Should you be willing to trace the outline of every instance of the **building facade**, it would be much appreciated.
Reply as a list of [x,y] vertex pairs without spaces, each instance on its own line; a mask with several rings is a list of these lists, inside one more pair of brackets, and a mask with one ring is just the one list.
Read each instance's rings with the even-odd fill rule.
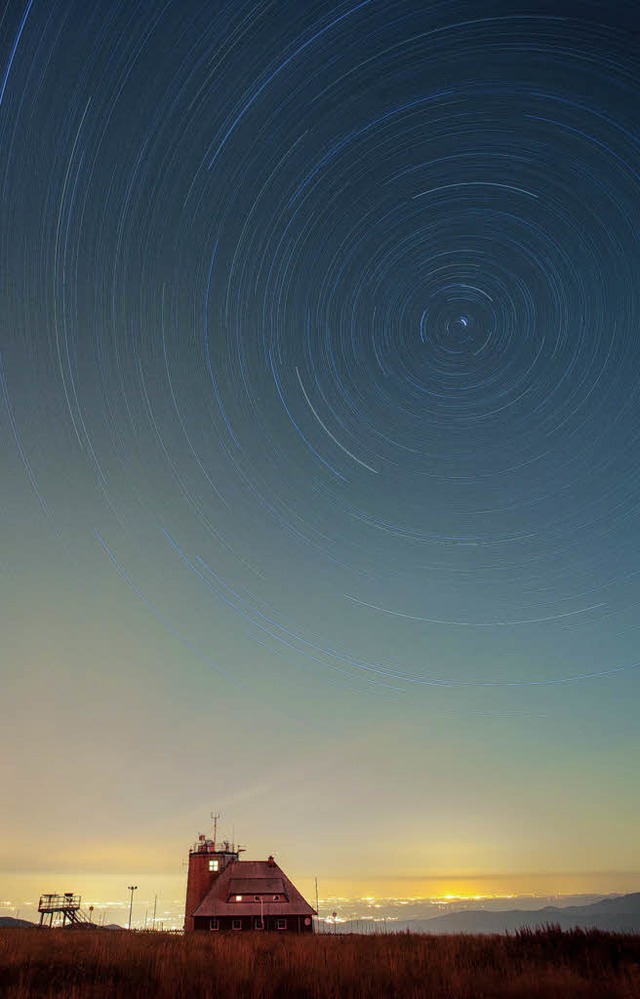
[[219,932],[269,931],[291,933],[312,933],[315,911],[306,901],[271,856],[265,861],[248,861],[239,859],[240,850],[228,843],[218,844],[202,835],[189,853],[189,860],[185,914],[185,931],[200,930]]

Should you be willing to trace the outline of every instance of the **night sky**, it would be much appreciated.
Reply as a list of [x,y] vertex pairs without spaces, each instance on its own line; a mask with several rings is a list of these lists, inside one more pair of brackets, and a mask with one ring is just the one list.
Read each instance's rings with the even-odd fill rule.
[[181,896],[186,847],[220,810],[223,828],[258,858],[271,852],[308,895],[315,874],[327,892],[406,895],[486,892],[638,890],[640,626],[640,14],[636,2],[329,0],[0,0],[0,470],[2,663],[0,759],[3,810],[0,890],[8,901],[42,891],[119,892],[134,878],[151,895],[162,877]]

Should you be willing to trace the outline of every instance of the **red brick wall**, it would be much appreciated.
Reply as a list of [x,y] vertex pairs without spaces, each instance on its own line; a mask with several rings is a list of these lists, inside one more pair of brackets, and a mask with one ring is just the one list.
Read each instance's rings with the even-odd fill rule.
[[209,872],[209,860],[216,859],[214,854],[204,853],[190,853],[187,881],[187,888],[185,910],[185,930],[194,930],[194,925],[192,914],[218,876],[219,872]]

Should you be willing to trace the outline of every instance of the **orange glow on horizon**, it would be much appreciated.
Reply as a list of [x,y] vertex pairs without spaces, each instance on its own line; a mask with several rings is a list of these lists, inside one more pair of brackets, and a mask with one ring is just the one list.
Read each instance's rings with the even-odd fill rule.
[[462,875],[408,878],[372,878],[367,881],[335,878],[326,878],[325,883],[327,894],[332,896],[386,899],[425,899],[450,902],[523,897],[586,894],[621,894],[640,891],[640,872],[542,872],[487,875],[480,876]]

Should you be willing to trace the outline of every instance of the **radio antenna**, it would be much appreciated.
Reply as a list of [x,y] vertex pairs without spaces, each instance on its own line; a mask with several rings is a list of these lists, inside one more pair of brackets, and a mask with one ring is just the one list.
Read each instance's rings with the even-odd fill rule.
[[213,822],[213,846],[214,852],[216,849],[217,825],[218,819],[222,817],[222,813],[217,813],[211,812],[211,818]]

